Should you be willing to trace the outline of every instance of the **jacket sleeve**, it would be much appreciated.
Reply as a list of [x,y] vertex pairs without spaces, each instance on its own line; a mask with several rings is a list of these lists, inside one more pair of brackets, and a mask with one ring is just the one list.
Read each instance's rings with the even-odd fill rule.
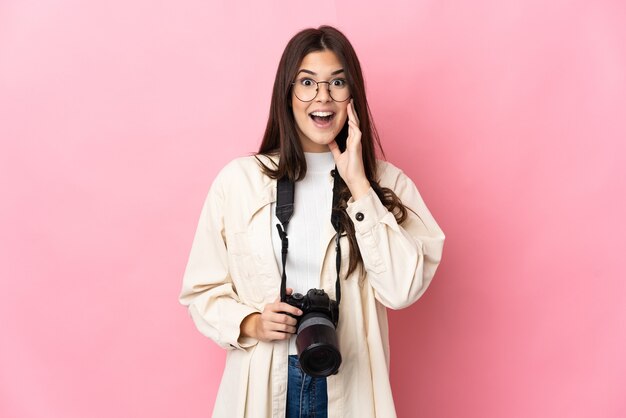
[[227,247],[225,241],[223,212],[225,199],[224,170],[222,170],[213,183],[203,206],[184,275],[182,288],[179,298],[180,303],[187,306],[190,314],[196,326],[201,333],[215,341],[220,346],[227,349],[246,349],[256,344],[258,340],[240,337],[240,325],[245,317],[258,311],[240,301],[232,282],[229,272]]
[[426,207],[415,185],[410,178],[398,169],[399,173],[392,189],[407,208],[407,218],[400,226],[396,221],[394,215],[387,210],[371,187],[367,194],[357,200],[349,199],[347,212],[355,226],[356,237],[362,256],[368,280],[374,291],[376,298],[388,308],[401,309],[414,303],[425,291],[430,283],[441,260],[445,236]]

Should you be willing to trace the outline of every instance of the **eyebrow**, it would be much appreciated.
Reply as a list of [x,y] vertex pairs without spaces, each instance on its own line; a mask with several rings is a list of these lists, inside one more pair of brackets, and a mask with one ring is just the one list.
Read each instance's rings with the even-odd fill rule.
[[[299,69],[298,75],[300,72],[304,72],[312,75],[317,76],[318,74],[312,71],[305,69],[301,69],[300,71]],[[331,75],[335,75],[344,72],[344,70],[343,68],[332,72]]]

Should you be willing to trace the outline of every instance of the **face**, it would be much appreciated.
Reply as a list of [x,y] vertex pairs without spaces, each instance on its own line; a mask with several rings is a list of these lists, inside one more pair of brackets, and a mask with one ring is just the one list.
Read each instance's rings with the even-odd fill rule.
[[[328,88],[329,84],[323,83],[318,85],[317,95],[312,101],[306,102],[301,101],[294,93],[292,88],[291,101],[296,127],[304,152],[328,152],[328,144],[332,142],[345,124],[347,116],[347,108],[349,101],[337,102],[330,96]],[[294,82],[310,84],[310,79],[319,82],[330,82],[338,85],[345,82],[345,74],[338,58],[334,52],[327,50],[310,53],[303,58]]]

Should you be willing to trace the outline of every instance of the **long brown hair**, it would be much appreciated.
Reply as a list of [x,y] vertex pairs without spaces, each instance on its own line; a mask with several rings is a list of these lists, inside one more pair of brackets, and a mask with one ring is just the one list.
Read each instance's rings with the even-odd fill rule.
[[[281,57],[275,78],[268,121],[258,154],[279,155],[278,165],[270,168],[257,158],[263,172],[271,178],[278,179],[287,176],[291,181],[295,182],[304,178],[307,170],[305,156],[299,139],[291,105],[291,88],[302,60],[308,53],[326,50],[334,52],[342,63],[360,125],[363,161],[365,173],[372,187],[385,207],[393,213],[399,224],[407,218],[407,209],[391,189],[381,187],[376,176],[376,146],[384,158],[384,154],[367,102],[363,76],[358,58],[351,44],[343,33],[331,26],[321,26],[317,29],[311,28],[300,31],[289,41]],[[362,261],[356,239],[354,226],[345,209],[351,194],[346,184],[342,180],[339,207],[332,209],[339,214],[341,228],[347,235],[350,245],[349,276]]]

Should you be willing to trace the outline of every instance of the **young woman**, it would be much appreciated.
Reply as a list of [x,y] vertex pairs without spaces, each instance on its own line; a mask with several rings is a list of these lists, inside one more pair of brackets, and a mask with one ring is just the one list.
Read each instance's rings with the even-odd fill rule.
[[[375,158],[375,146],[383,153],[369,112],[359,60],[347,38],[335,28],[325,26],[301,31],[290,40],[280,60],[274,84],[268,123],[258,155],[232,160],[216,177],[204,204],[185,274],[180,300],[187,307],[199,331],[229,351],[214,410],[213,417],[275,417],[388,418],[396,416],[389,379],[389,346],[386,308],[401,309],[415,302],[426,290],[441,259],[444,236],[422,200],[413,182],[399,168]],[[323,346],[338,353],[318,352],[304,361],[302,342],[306,329],[322,330]],[[338,321],[329,307],[323,314],[309,315],[314,308],[297,303],[311,289],[322,289],[310,296],[338,305]],[[293,186],[293,213],[288,223],[279,217],[277,188]],[[310,371],[328,361],[339,367],[321,374]],[[288,241],[286,261],[281,248]],[[311,351],[320,344],[309,341]]]

